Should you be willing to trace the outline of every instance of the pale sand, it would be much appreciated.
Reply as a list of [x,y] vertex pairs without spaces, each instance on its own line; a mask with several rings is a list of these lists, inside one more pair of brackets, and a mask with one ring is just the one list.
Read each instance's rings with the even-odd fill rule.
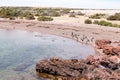
[[[77,23],[75,24],[80,23],[84,24],[84,21],[87,19],[89,19],[89,16],[84,15],[86,16],[82,16],[70,17],[67,15],[63,15],[65,16],[58,17],[54,17],[54,23],[67,23],[65,22],[70,23],[75,23],[73,24]],[[99,21],[104,20],[108,22],[110,22],[114,24],[119,24],[120,26],[120,21],[113,21],[107,20],[104,18],[100,18],[102,19],[91,19],[92,21],[97,20]]]
[[[59,20],[61,19],[57,20],[59,21],[55,20],[51,22],[42,22],[34,21],[20,20],[16,20],[12,21],[8,20],[0,20],[0,28],[3,29],[11,30],[14,29],[22,30],[26,30],[34,32],[34,31],[36,32],[40,32],[42,33],[55,35],[64,37],[73,39],[80,42],[88,44],[92,44],[96,39],[109,39],[113,41],[117,41],[120,40],[120,28],[107,27],[95,25],[91,24],[89,25],[79,22],[75,21],[77,20],[72,18],[67,18],[67,20]],[[73,37],[72,35],[73,33]]]

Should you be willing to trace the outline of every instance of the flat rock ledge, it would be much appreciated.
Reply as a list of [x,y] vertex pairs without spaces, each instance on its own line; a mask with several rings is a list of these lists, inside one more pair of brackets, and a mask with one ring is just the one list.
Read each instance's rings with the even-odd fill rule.
[[[51,58],[47,60],[42,60],[36,63],[36,72],[39,73],[45,73],[55,76],[63,76],[59,79],[60,78],[56,79],[52,79],[55,80],[120,80],[120,55],[119,57],[120,53],[120,46],[117,42],[114,43],[108,40],[96,40],[96,47],[99,51],[99,49],[102,50],[103,54],[97,55],[99,56],[93,56],[91,55],[89,56],[85,59],[68,59],[70,60],[59,59],[55,57]],[[107,47],[110,46],[112,47]],[[117,43],[117,45],[115,44]]]

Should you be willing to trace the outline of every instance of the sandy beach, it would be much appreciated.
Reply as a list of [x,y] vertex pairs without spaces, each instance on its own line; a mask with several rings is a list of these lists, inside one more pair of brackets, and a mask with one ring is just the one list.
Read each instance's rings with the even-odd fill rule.
[[82,43],[89,44],[93,43],[96,39],[108,39],[114,41],[118,41],[120,38],[120,28],[107,27],[95,25],[93,24],[85,24],[77,22],[71,21],[69,19],[69,22],[61,21],[62,22],[55,20],[57,21],[47,22],[32,21],[26,20],[0,20],[0,29],[4,29],[11,30],[16,29],[21,30],[25,30],[34,32],[38,32],[48,34],[57,35],[55,36],[60,36],[73,39],[77,41]]

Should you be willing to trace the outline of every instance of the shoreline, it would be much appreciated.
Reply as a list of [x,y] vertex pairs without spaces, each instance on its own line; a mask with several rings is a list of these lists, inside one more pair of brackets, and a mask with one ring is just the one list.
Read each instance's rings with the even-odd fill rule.
[[[119,74],[119,72],[115,72],[119,70],[119,66],[113,66],[115,65],[119,65],[120,61],[120,56],[117,55],[120,49],[118,46],[117,48],[112,45],[115,41],[120,41],[120,34],[119,30],[120,30],[119,28],[117,32],[115,30],[111,31],[107,30],[104,30],[104,27],[101,27],[102,29],[99,28],[97,29],[90,25],[91,28],[87,27],[72,26],[71,25],[67,26],[65,26],[69,24],[63,25],[65,24],[55,24],[48,22],[38,22],[30,21],[32,22],[9,21],[0,21],[1,27],[0,25],[0,29],[15,30],[23,30],[35,32],[48,34],[52,35],[59,36],[71,39],[84,44],[85,42],[87,45],[91,45],[94,49],[97,55],[98,52],[98,55],[96,56],[89,56],[85,59],[81,60],[74,59],[66,60],[61,60],[57,58],[54,57],[48,60],[42,60],[37,62],[36,65],[36,72],[41,73],[46,73],[46,70],[50,74],[58,75],[65,76],[65,79],[68,80],[71,78],[78,80],[82,77],[78,75],[83,75],[83,79],[87,78],[94,79],[98,78],[108,80],[106,79],[110,79],[112,75],[112,79],[120,79]],[[112,41],[107,41],[101,40],[97,42],[99,44],[97,45],[95,41],[101,39],[105,39],[110,40]],[[114,56],[110,53],[109,52],[109,49],[111,53],[111,51],[116,50],[115,52],[115,56]],[[102,50],[102,53],[99,53],[101,49],[103,50],[107,50],[105,54]],[[87,73],[80,73],[79,68]],[[63,69],[63,73],[68,73],[66,76],[66,74],[64,75],[60,73]],[[95,75],[95,77],[89,76],[89,74]],[[71,69],[74,74],[71,74]],[[64,79],[64,77],[59,78],[62,79]],[[99,47],[103,47],[104,48],[99,48]],[[56,66],[58,67],[56,70]],[[114,69],[117,70],[115,71],[114,72]],[[101,70],[102,72],[102,76],[101,74]],[[38,75],[38,77],[42,77],[40,76]],[[108,56],[107,53],[109,53],[109,54]],[[75,72],[78,71],[77,73]],[[70,76],[67,75],[69,74]],[[112,64],[111,62],[112,60]],[[87,66],[87,70],[86,68]],[[108,70],[109,68],[109,72]],[[54,78],[53,76],[52,78]],[[112,46],[112,49],[111,47]]]
[[63,24],[61,21],[61,23],[57,23],[53,21],[51,22],[41,22],[37,21],[21,20],[0,20],[0,29],[4,29],[11,30],[15,29],[18,30],[25,30],[34,32],[38,32],[46,34],[54,35],[63,37],[68,38],[74,40],[83,44],[87,44],[88,46],[88,44],[94,46],[94,44],[95,40],[100,39],[105,39],[114,41],[118,41],[120,38],[120,29],[118,28],[106,27],[95,25],[89,25],[78,23],[80,24],[72,23],[74,24],[70,23],[72,24],[67,23],[67,22]]

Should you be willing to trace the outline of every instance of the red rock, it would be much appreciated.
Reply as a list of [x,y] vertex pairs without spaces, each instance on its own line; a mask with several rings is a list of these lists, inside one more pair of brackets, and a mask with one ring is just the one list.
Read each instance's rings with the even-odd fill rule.
[[113,50],[112,52],[113,48],[113,46],[107,45],[103,47],[103,53],[105,53],[107,55],[113,54]]
[[120,43],[117,45],[120,46]]
[[[120,78],[119,74],[120,72],[119,73],[120,68],[120,64],[119,63],[115,63],[111,62],[108,58],[109,58],[108,56],[106,60],[106,57],[98,56],[99,57],[90,56],[86,59],[80,60],[73,59],[75,60],[72,59],[71,61],[71,59],[67,60],[59,60],[61,59],[55,60],[57,59],[52,58],[52,62],[50,58],[50,60],[43,60],[39,61],[36,65],[36,69],[37,73],[46,73],[51,75],[67,77],[64,79],[61,80],[80,80],[81,77],[85,78],[84,77],[88,80],[99,80],[97,79],[102,80],[119,80]],[[92,61],[95,63],[93,64],[87,64],[88,60]],[[116,56],[115,56],[110,58],[113,60],[117,58]],[[97,63],[99,66],[95,66],[96,62],[100,61],[99,62],[101,63]],[[100,66],[104,67],[103,68],[99,67]],[[55,77],[54,79],[56,79]],[[100,60],[101,59],[103,60]]]
[[120,53],[120,46],[116,46],[118,47],[113,47],[113,53],[118,54]]
[[57,61],[60,60],[56,57],[53,57],[49,59],[51,60],[49,61],[54,61],[52,62]]
[[116,46],[106,45],[103,47],[103,53],[105,53],[107,55],[119,55],[120,51],[120,47],[118,46],[114,47]]
[[89,64],[93,64],[94,60],[94,56],[90,55],[86,58],[86,62]]
[[116,56],[112,56],[109,58],[111,62],[118,63],[119,61],[119,57],[115,55]]
[[111,42],[112,41],[103,39],[101,40],[96,40],[95,43],[98,47],[98,49],[102,49],[104,45],[111,44]]

